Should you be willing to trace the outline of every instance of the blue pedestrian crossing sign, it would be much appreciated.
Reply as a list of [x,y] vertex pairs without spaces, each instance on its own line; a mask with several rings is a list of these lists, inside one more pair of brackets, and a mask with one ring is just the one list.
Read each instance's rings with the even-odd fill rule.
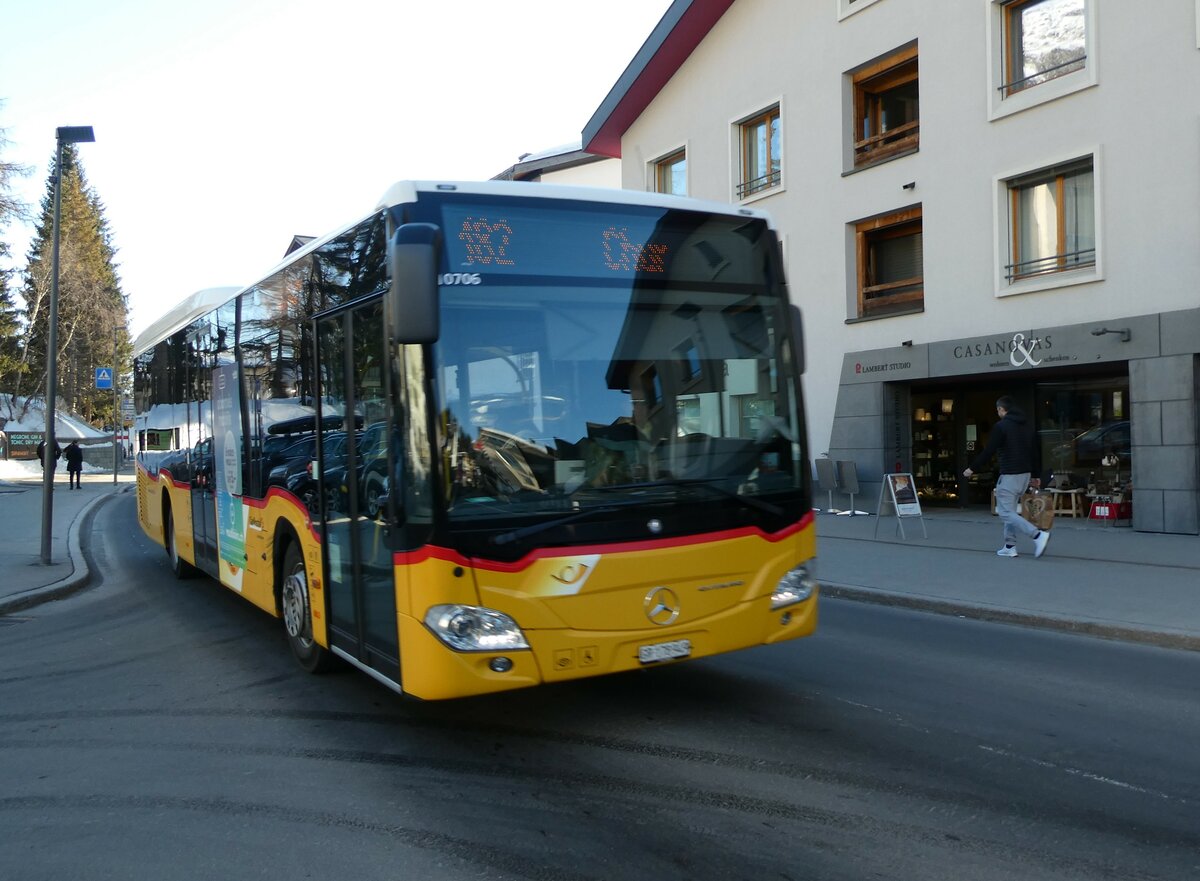
[[103,367],[97,367],[95,370],[95,389],[111,389],[113,386],[113,372],[111,368]]

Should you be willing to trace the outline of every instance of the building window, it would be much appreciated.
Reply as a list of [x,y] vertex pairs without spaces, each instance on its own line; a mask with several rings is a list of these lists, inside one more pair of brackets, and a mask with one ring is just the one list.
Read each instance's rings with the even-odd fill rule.
[[920,311],[923,307],[923,273],[922,208],[916,207],[858,222],[855,226],[857,263],[858,317],[870,317],[903,312]]
[[685,150],[680,150],[660,160],[654,164],[655,185],[655,192],[682,196],[687,194],[687,163]]
[[780,107],[776,106],[739,124],[741,147],[741,163],[740,182],[737,187],[737,198],[742,199],[781,186],[781,128]]
[[1000,88],[1005,97],[1083,69],[1087,58],[1087,32],[1084,0],[1017,0],[1003,5],[1003,35],[1004,81]]
[[1096,266],[1096,217],[1093,158],[1084,159],[1008,180],[1011,261],[1006,267],[1006,278],[1010,283],[1033,277]]
[[838,20],[844,19],[858,11],[875,3],[878,0],[838,0]]
[[852,74],[854,109],[854,163],[856,167],[871,163],[903,153],[915,151],[919,144],[919,90],[917,49],[914,45]]

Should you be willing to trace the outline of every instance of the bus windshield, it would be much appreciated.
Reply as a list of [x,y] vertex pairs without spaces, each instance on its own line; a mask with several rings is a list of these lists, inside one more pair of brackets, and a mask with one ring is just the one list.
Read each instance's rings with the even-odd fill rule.
[[[646,538],[645,524],[656,506],[673,512],[666,532],[694,533],[753,523],[765,529],[796,521],[804,496],[801,406],[792,368],[780,363],[787,332],[786,291],[770,279],[766,249],[773,246],[764,222],[699,214],[696,218],[658,218],[652,229],[633,233],[610,216],[600,226],[644,241],[652,235],[664,244],[652,269],[563,277],[561,257],[549,260],[552,274],[536,275],[537,264],[527,259],[518,275],[512,269],[455,277],[454,247],[443,279],[441,337],[435,347],[434,390],[445,508],[450,528],[489,536],[492,545]],[[555,252],[575,247],[584,258],[590,248],[552,222]],[[670,258],[699,242],[709,250],[685,266]],[[510,222],[515,235],[526,228]]]

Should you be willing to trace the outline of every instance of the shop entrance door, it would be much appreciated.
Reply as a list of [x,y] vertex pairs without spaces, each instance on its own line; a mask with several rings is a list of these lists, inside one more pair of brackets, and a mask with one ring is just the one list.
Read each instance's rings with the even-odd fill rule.
[[967,480],[961,473],[985,447],[998,418],[994,402],[1007,393],[1032,418],[1031,386],[1026,382],[1014,388],[986,385],[961,385],[914,389],[911,396],[913,412],[912,446],[913,452],[913,469],[922,503],[927,505],[961,507],[989,504],[998,473],[995,459]]

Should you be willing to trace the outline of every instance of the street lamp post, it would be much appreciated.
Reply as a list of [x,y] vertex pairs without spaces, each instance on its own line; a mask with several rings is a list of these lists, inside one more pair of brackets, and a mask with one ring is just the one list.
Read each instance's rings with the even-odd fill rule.
[[60,225],[63,148],[64,144],[95,142],[92,126],[68,126],[56,128],[56,161],[54,177],[54,192],[51,285],[46,353],[47,360],[45,445],[43,456],[43,502],[41,548],[41,562],[46,565],[52,564],[53,506],[54,455],[57,445],[55,434],[57,382],[57,341]]
[[113,421],[113,485],[117,485],[120,458],[118,451],[118,420],[121,416],[119,404],[119,387],[118,378],[119,374],[118,361],[118,331],[117,326],[114,322],[113,331],[113,337],[114,351],[112,377],[113,383],[113,402],[114,406]]

